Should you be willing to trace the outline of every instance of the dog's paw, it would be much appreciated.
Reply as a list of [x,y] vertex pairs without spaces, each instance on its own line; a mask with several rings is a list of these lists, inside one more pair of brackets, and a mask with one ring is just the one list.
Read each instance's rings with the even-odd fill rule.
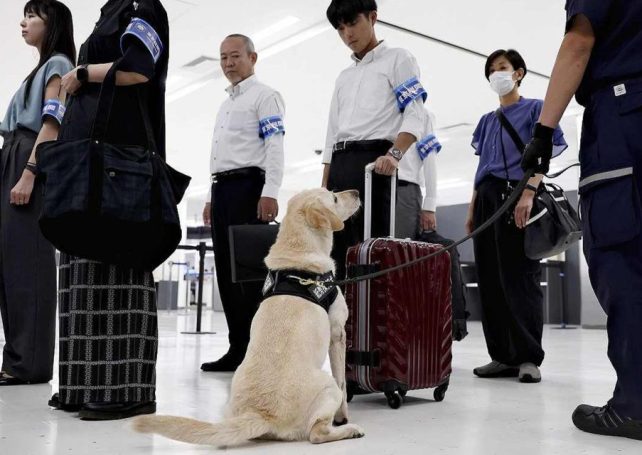
[[351,434],[351,438],[361,438],[365,436],[365,432],[362,428],[357,425],[351,424],[347,425],[347,427],[349,427]]

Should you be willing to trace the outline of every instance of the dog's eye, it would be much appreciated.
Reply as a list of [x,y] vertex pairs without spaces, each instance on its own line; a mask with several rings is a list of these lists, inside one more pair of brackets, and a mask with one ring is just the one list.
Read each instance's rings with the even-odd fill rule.
[[334,195],[334,203],[336,204],[338,201],[338,199],[336,195]]

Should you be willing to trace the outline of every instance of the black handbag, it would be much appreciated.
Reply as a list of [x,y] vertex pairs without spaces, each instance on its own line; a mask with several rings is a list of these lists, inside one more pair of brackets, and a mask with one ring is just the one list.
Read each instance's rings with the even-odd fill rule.
[[[534,199],[530,217],[525,229],[524,251],[527,257],[534,260],[538,260],[557,255],[565,251],[582,237],[581,224],[578,214],[569,202],[562,188],[554,184],[548,183],[540,186]],[[495,113],[501,124],[505,128],[520,152],[523,153],[525,146],[519,135],[499,108]],[[562,171],[546,177],[555,178],[576,165],[572,165]]]
[[90,138],[68,141],[53,141],[40,144],[36,151],[39,175],[44,181],[43,207],[39,222],[42,233],[57,249],[71,255],[107,263],[152,270],[162,263],[174,252],[182,237],[177,205],[183,197],[191,178],[171,168],[157,152],[156,146],[147,110],[138,92],[137,96],[147,136],[147,146],[110,144],[104,141],[115,91],[116,61],[106,76],[102,86]]
[[231,276],[234,283],[258,281],[262,282],[265,281],[268,270],[264,262],[265,257],[267,256],[271,247],[275,243],[279,228],[279,224],[249,224],[247,225],[235,225],[229,227],[230,250],[231,266]]
[[547,183],[540,188],[534,200],[533,209],[525,230],[524,246],[526,255],[531,259],[538,260],[557,255],[565,251],[574,243],[580,240],[582,235],[579,216],[567,199],[562,188],[555,184]]

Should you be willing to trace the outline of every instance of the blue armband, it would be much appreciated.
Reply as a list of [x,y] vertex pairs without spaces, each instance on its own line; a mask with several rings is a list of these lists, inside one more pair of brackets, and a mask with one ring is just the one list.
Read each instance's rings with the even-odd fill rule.
[[422,161],[432,152],[437,153],[441,150],[442,146],[439,142],[435,135],[431,134],[416,143],[416,148]]
[[163,44],[159,36],[152,26],[141,18],[133,18],[123,34],[120,41],[121,48],[121,52],[124,53],[123,46],[125,37],[128,35],[132,35],[141,41],[150,53],[155,63],[157,62],[163,51]]
[[405,108],[413,101],[421,97],[424,103],[427,98],[427,93],[417,78],[413,77],[396,88],[394,90],[398,107],[401,112],[404,112]]
[[273,116],[262,119],[259,123],[259,136],[263,139],[267,139],[275,134],[281,133],[285,134],[284,123],[282,117],[277,115],[278,116]]
[[42,110],[42,116],[43,120],[48,116],[53,118],[59,123],[57,124],[62,124],[62,121],[65,114],[66,108],[58,99],[49,99],[46,100]]

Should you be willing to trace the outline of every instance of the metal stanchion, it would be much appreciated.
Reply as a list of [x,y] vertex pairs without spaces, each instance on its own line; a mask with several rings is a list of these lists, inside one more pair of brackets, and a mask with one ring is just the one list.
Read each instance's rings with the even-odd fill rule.
[[184,334],[194,334],[198,335],[209,334],[215,334],[216,332],[201,332],[202,317],[203,295],[204,269],[205,256],[207,251],[213,251],[213,247],[208,247],[205,242],[200,242],[197,246],[184,245],[178,246],[177,249],[186,250],[196,250],[199,254],[199,277],[198,282],[199,284],[197,302],[197,315],[196,330],[192,332],[185,331],[180,333]]
[[559,270],[559,275],[561,282],[560,316],[560,326],[553,328],[556,329],[568,330],[571,329],[575,329],[578,327],[569,326],[566,319],[566,310],[567,286],[566,269],[568,265],[566,261],[548,261],[548,266]]

